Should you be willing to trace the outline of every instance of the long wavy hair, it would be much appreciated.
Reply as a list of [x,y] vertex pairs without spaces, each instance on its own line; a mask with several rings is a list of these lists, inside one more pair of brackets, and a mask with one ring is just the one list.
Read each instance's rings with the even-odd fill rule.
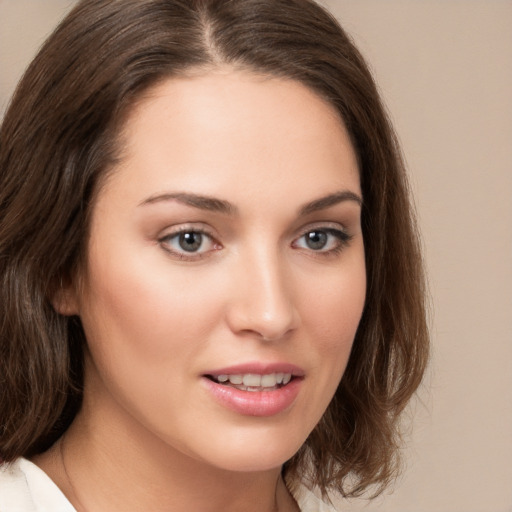
[[116,160],[116,144],[124,119],[142,93],[167,78],[183,76],[187,71],[224,65],[302,82],[336,108],[349,133],[358,158],[363,199],[362,223],[367,269],[366,303],[346,371],[329,407],[298,453],[282,467],[285,477],[292,485],[306,479],[325,493],[332,489],[346,496],[358,495],[370,487],[378,493],[396,473],[400,414],[421,382],[428,356],[424,277],[420,249],[405,171],[397,141],[366,63],[343,29],[329,13],[311,0],[82,0],[71,11],[45,43],[20,82],[2,124],[0,134],[0,457],[6,462],[43,452],[63,434],[80,408],[83,384],[83,347],[86,342],[79,318],[58,315],[49,301],[57,288],[74,277],[86,252],[88,222],[100,182]]

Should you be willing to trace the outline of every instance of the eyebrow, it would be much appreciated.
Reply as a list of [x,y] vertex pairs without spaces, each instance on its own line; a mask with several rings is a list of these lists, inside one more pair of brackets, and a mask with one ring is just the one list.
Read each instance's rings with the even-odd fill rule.
[[[238,214],[238,208],[228,201],[208,196],[182,192],[176,193],[165,193],[152,196],[141,202],[138,206],[143,206],[168,201],[175,201],[185,205],[203,210],[216,212],[232,216]],[[330,194],[307,203],[299,209],[299,216],[305,216],[318,211],[326,209],[346,201],[353,201],[362,206],[362,198],[353,192],[346,190]]]
[[352,201],[362,206],[363,202],[361,197],[353,192],[347,190],[343,190],[312,201],[302,206],[299,211],[300,216],[304,216],[336,205],[346,201]]
[[139,206],[142,206],[156,203],[164,201],[175,201],[185,205],[203,210],[216,212],[233,216],[238,212],[237,208],[232,204],[227,201],[212,197],[189,193],[166,193],[152,196],[142,202]]

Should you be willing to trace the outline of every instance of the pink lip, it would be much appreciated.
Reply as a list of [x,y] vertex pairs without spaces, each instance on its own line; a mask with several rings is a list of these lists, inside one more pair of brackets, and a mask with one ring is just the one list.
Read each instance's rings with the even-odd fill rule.
[[258,391],[254,392],[241,390],[215,382],[203,376],[202,381],[215,400],[225,407],[243,415],[266,417],[273,416],[285,410],[291,406],[295,400],[300,390],[303,381],[302,377],[293,379],[286,385],[280,388],[269,391]]
[[212,375],[216,376],[221,375],[248,374],[253,374],[264,375],[274,373],[289,373],[297,377],[303,377],[305,373],[303,369],[295,365],[287,363],[271,363],[250,362],[216,369],[210,371],[204,372],[204,375]]
[[[301,388],[305,372],[300,368],[294,365],[286,363],[262,363],[257,362],[241,364],[217,369],[205,373],[202,380],[207,390],[219,404],[239,414],[249,416],[268,417],[276,415],[288,409],[294,402]],[[291,373],[293,377],[289,383],[275,390],[263,391],[245,391],[213,381],[206,376],[211,375],[215,376],[222,375],[246,374],[250,373],[262,375],[273,373]]]

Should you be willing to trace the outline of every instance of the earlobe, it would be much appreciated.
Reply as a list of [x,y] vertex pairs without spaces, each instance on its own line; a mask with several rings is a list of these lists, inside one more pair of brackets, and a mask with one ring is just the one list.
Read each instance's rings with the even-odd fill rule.
[[53,307],[57,313],[66,316],[78,315],[79,313],[78,303],[76,295],[76,291],[71,284],[65,285],[61,283],[60,285],[54,293],[51,302]]

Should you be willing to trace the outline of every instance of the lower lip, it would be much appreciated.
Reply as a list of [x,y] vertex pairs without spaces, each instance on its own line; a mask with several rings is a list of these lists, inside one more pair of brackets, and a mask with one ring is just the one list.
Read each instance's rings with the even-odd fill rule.
[[243,415],[250,416],[268,417],[279,414],[289,408],[295,400],[300,390],[303,378],[294,378],[286,385],[280,388],[269,391],[243,391],[230,386],[220,384],[213,381],[208,378],[204,377],[203,380],[206,385],[208,390],[219,403],[229,409]]

